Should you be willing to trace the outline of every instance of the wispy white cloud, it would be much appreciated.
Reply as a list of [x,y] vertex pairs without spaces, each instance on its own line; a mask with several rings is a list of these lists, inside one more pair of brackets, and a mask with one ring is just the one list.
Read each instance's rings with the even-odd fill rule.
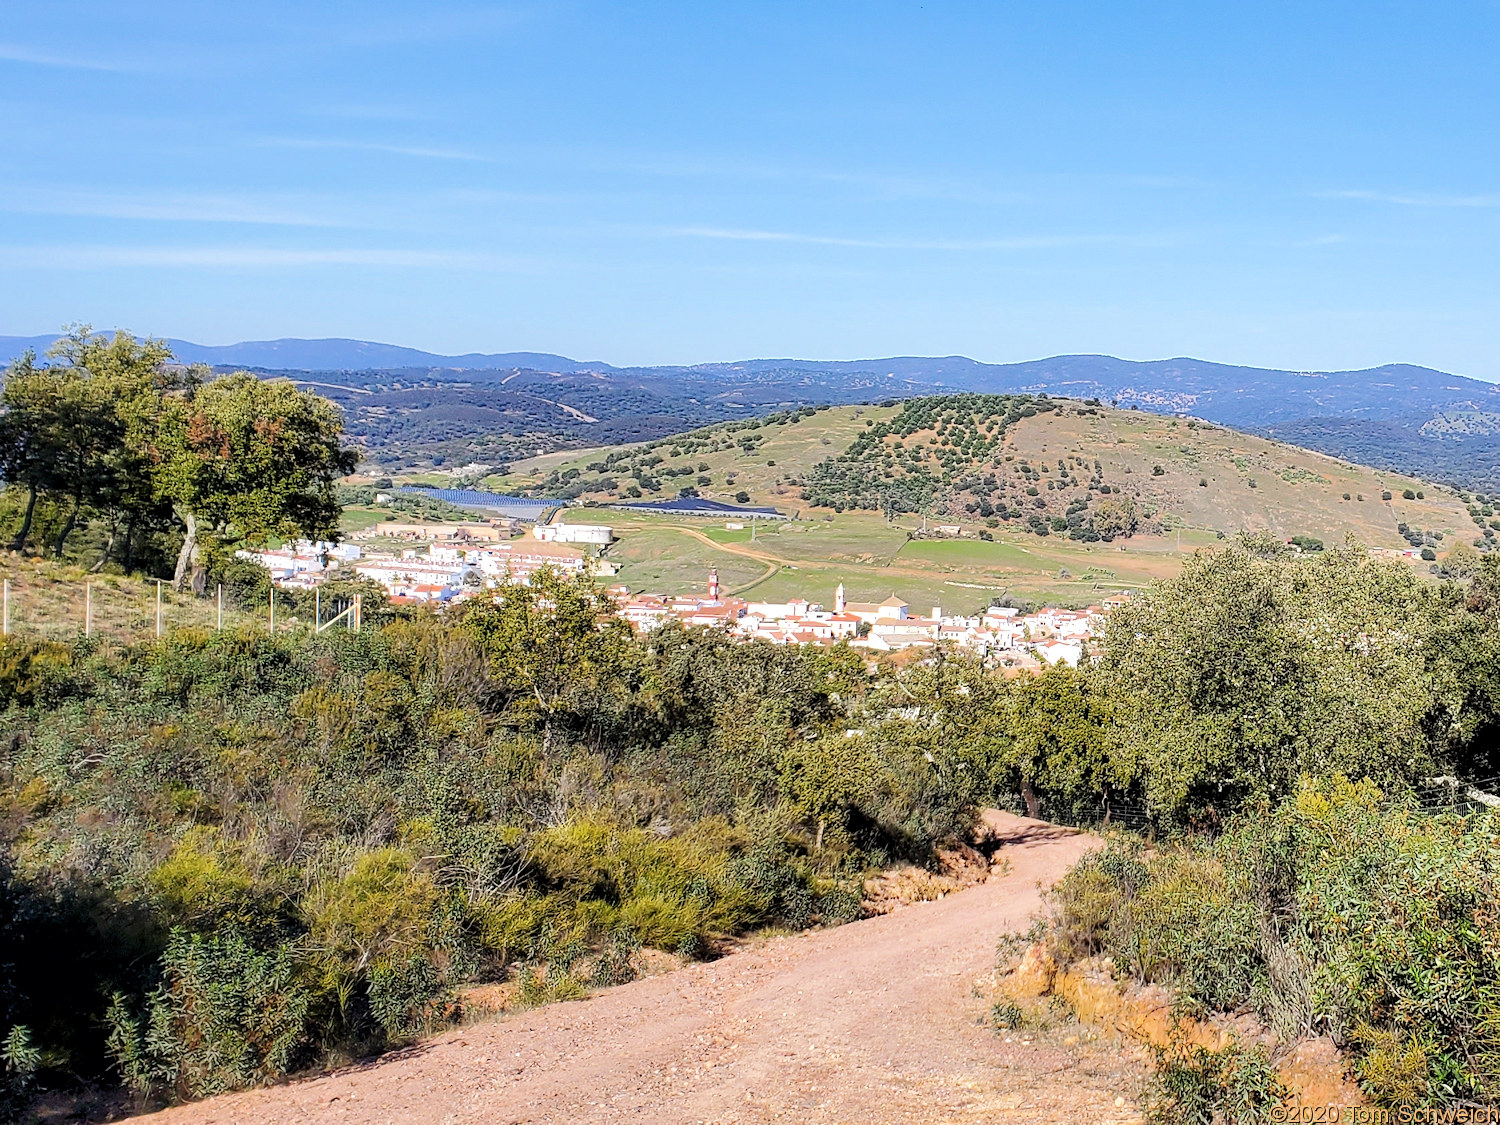
[[416,122],[433,120],[437,115],[429,111],[423,111],[407,106],[371,103],[329,103],[305,107],[308,114],[337,119],[364,121]]
[[139,70],[138,66],[124,64],[116,61],[89,58],[52,52],[11,43],[0,43],[0,61],[55,68],[109,72],[123,72]]
[[69,245],[0,247],[0,267],[13,268],[82,270],[108,268],[278,268],[312,266],[346,266],[496,270],[520,268],[517,259],[471,252],[340,248],[321,249],[230,246],[160,247],[73,244]]
[[1063,173],[981,176],[936,173],[926,174],[750,159],[715,153],[626,150],[604,147],[535,146],[525,151],[512,149],[504,159],[521,159],[554,167],[569,166],[598,172],[670,179],[749,180],[850,188],[875,197],[896,200],[930,200],[1002,207],[1055,203],[1059,197],[1094,198],[1102,194],[1118,195],[1121,191],[1173,192],[1203,189],[1213,182],[1197,177],[1119,173]]
[[402,13],[385,16],[360,8],[358,18],[347,23],[336,38],[343,43],[358,47],[408,46],[414,42],[434,42],[485,39],[499,32],[512,30],[526,21],[526,10],[487,3],[455,5],[446,10],[424,7],[419,15]]
[[1357,200],[1403,206],[1427,208],[1489,208],[1500,207],[1500,194],[1486,193],[1459,195],[1416,193],[1395,193],[1364,190],[1340,190],[1313,193],[1320,198]]
[[421,158],[462,161],[486,162],[489,158],[470,151],[422,146],[414,146],[355,140],[327,138],[299,138],[274,137],[261,139],[256,143],[270,147],[312,150],[343,150],[366,151]]
[[32,187],[0,188],[0,210],[21,214],[111,218],[145,221],[319,227],[351,226],[356,224],[313,213],[286,200],[227,194],[144,194],[89,192]]
[[1021,236],[997,238],[923,239],[895,238],[859,238],[767,230],[703,227],[668,227],[656,229],[658,234],[679,237],[739,241],[818,245],[887,250],[983,251],[988,250],[1015,251],[1087,245],[1113,244],[1135,246],[1160,245],[1167,241],[1158,237],[1126,236],[1101,234]]
[[619,152],[605,149],[559,149],[535,150],[534,155],[554,164],[565,164],[599,173],[634,175],[667,179],[754,180],[854,188],[872,195],[888,199],[938,200],[1000,206],[1033,203],[1037,197],[1029,192],[1002,188],[963,179],[808,166],[692,154]]

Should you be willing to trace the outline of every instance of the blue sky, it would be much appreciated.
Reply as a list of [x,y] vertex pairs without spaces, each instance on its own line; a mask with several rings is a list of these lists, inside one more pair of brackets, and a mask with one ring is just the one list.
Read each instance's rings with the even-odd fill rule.
[[544,350],[620,363],[691,362],[759,356],[831,358],[960,353],[996,362],[1078,351],[1147,358],[1177,355],[1308,370],[1407,361],[1500,380],[1500,66],[1500,5],[1493,3],[1140,4],[1012,3],[132,3],[8,0],[0,27],[0,310],[0,333],[37,334],[76,320],[211,343],[282,336],[354,336],[444,351]]

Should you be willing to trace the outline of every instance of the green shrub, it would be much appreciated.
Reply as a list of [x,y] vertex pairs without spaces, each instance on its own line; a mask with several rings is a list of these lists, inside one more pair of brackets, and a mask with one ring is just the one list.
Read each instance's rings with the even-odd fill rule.
[[219,829],[200,825],[189,829],[176,843],[170,855],[149,876],[166,916],[176,923],[197,928],[232,922],[253,924],[255,917],[255,882],[240,857],[227,846]]
[[988,1018],[991,1026],[997,1031],[1018,1030],[1029,1026],[1030,1018],[1027,1012],[1013,1000],[1003,999],[995,1002],[990,1009]]
[[74,691],[72,671],[75,661],[74,651],[69,646],[57,643],[10,636],[0,643],[0,706],[14,704],[25,707],[35,704],[55,704]]
[[591,975],[591,983],[598,987],[607,987],[630,982],[638,976],[631,959],[641,945],[630,931],[621,929],[612,934],[600,952]]
[[[735,644],[716,634],[670,626],[642,638],[606,621],[609,602],[592,585],[554,577],[448,616],[396,617],[360,632],[177,631],[143,646],[0,644],[0,1029],[24,1024],[45,1061],[36,1081],[103,1080],[108,1066],[135,1086],[179,1099],[278,1079],[301,1066],[368,1053],[425,1033],[455,1016],[461,985],[515,974],[530,1001],[567,996],[630,977],[630,951],[642,946],[707,957],[724,938],[761,926],[824,926],[858,917],[865,870],[897,856],[930,863],[935,845],[970,828],[974,807],[1005,783],[992,758],[1002,743],[992,716],[997,687],[972,662],[870,674],[857,652]],[[908,691],[924,714],[884,721]],[[871,726],[867,739],[844,736],[853,717]]]
[[521,967],[518,979],[517,1004],[522,1007],[534,1007],[549,1003],[587,998],[588,992],[587,986],[570,973],[568,968],[559,964],[549,964],[544,971],[530,965]]
[[1371,1095],[1384,1104],[1439,1104],[1500,1098],[1500,834],[1500,813],[1431,815],[1410,804],[1387,802],[1373,784],[1335,781],[1305,783],[1292,801],[1244,813],[1216,839],[1188,839],[1143,852],[1140,845],[1118,840],[1076,866],[1055,894],[1055,940],[1063,956],[1104,952],[1129,976],[1172,986],[1186,1010],[1253,1008],[1284,1040],[1303,1034],[1329,1034],[1355,1057],[1357,1070]]
[[395,952],[421,944],[438,904],[438,890],[430,877],[418,869],[412,856],[398,849],[388,848],[361,855],[344,878],[324,886],[321,902],[315,903],[311,931],[320,947],[353,964],[356,972],[383,960]]
[[447,1021],[455,997],[444,974],[436,967],[428,956],[419,953],[406,956],[394,956],[376,964],[369,973],[368,994],[371,1013],[391,1040],[399,1041],[430,1033]]
[[301,950],[285,944],[265,952],[254,949],[236,934],[208,937],[175,931],[163,957],[163,982],[149,997],[144,1017],[136,1016],[125,997],[117,995],[109,1010],[109,1047],[121,1072],[132,1087],[144,1093],[159,1090],[181,1097],[198,1097],[279,1079],[307,1060],[314,1033],[310,1019],[317,997],[300,969]]
[[1247,1047],[1237,1041],[1215,1051],[1189,1042],[1176,1030],[1166,1047],[1153,1047],[1155,1070],[1147,1086],[1144,1102],[1147,1121],[1155,1125],[1249,1125],[1279,1120],[1271,1112],[1285,1101],[1290,1091],[1280,1079],[1264,1047],[1258,1045]]
[[30,1028],[17,1023],[9,1029],[0,1045],[0,1115],[6,1120],[19,1120],[30,1102],[33,1083],[42,1061],[42,1053],[33,1043]]

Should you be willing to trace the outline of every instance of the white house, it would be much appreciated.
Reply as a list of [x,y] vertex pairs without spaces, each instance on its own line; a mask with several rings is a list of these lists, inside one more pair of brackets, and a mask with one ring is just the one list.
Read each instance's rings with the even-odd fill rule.
[[1083,649],[1081,643],[1054,640],[1035,646],[1034,650],[1038,657],[1050,664],[1064,663],[1075,667],[1081,658]]
[[530,530],[534,538],[542,542],[571,543],[583,543],[606,546],[613,540],[612,527],[601,525],[571,524],[559,523],[547,525],[537,524]]

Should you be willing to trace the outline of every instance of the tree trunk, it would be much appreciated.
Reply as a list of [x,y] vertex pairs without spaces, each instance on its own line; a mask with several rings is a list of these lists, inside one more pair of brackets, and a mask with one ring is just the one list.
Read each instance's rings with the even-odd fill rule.
[[118,519],[112,518],[109,522],[109,530],[106,543],[100,556],[96,562],[90,569],[90,573],[96,573],[102,570],[107,564],[112,556],[118,530]]
[[1028,816],[1033,819],[1039,819],[1040,801],[1029,780],[1024,778],[1021,783],[1021,793],[1025,802]]
[[190,510],[183,510],[178,513],[186,528],[186,535],[176,566],[173,583],[174,590],[181,591],[190,566],[197,558],[198,536],[198,527],[196,518]]
[[11,551],[23,551],[33,523],[34,511],[37,500],[37,490],[35,484],[30,484],[29,489],[28,501],[25,511],[22,525],[11,545]]
[[122,555],[122,565],[128,574],[132,569],[135,545],[134,536],[138,515],[132,512],[126,521],[125,538]]
[[55,547],[55,557],[61,560],[67,539],[76,526],[81,500],[75,496],[74,503],[64,524],[58,535]]

